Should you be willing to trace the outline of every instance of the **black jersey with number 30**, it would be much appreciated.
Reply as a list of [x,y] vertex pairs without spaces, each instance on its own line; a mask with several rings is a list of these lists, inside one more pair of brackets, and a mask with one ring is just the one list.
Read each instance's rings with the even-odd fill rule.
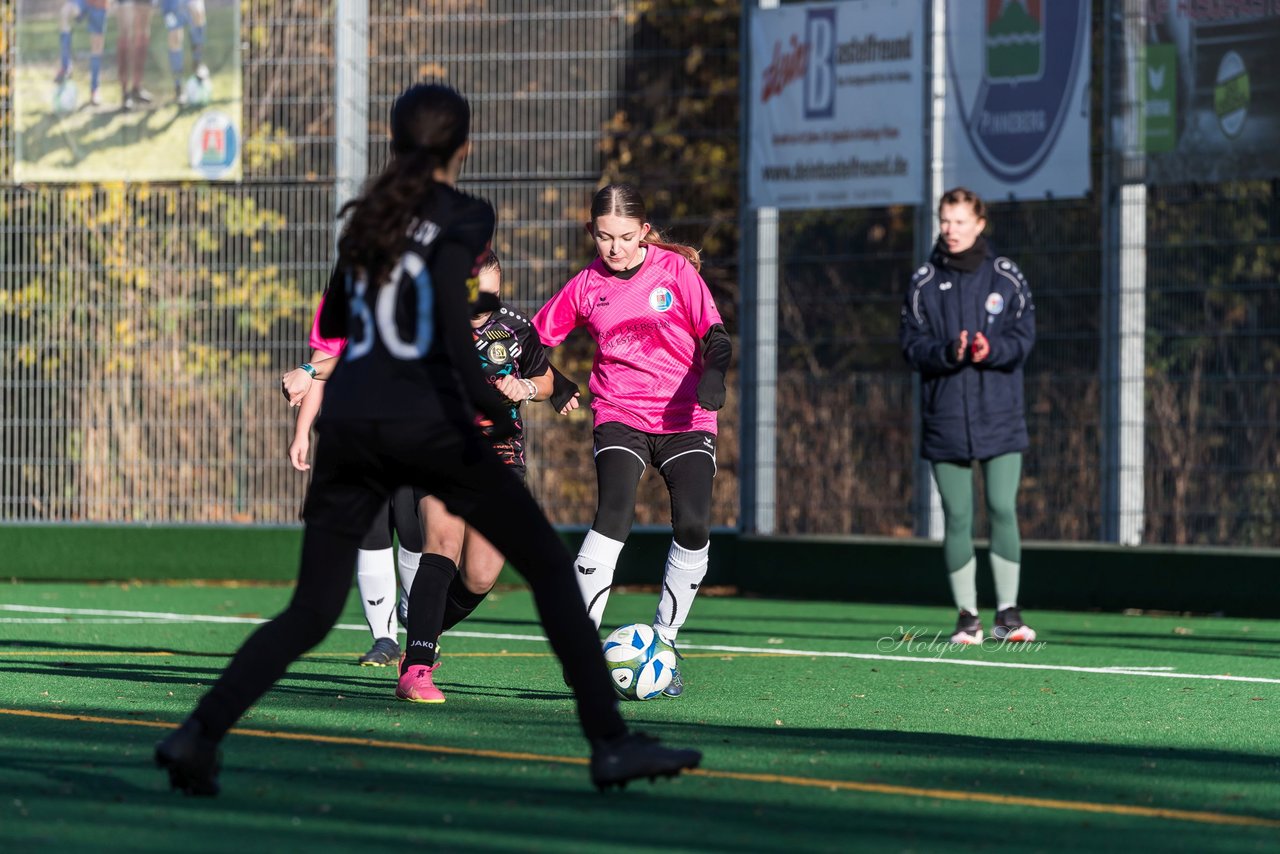
[[340,259],[330,284],[320,322],[322,335],[348,339],[340,362],[327,384],[322,419],[444,419],[454,423],[472,423],[477,409],[500,423],[507,414],[494,418],[502,408],[499,396],[484,381],[471,349],[468,282],[475,278],[477,259],[487,250],[496,220],[489,204],[438,183],[409,231],[404,252],[379,288],[369,283],[360,270],[348,270]]

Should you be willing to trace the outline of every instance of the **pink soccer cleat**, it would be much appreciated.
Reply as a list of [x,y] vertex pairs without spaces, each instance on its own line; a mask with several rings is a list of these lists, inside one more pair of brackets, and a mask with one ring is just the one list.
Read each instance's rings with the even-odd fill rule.
[[412,702],[425,703],[445,703],[445,696],[434,684],[432,675],[438,664],[429,667],[421,665],[412,665],[400,677],[396,691],[397,698]]

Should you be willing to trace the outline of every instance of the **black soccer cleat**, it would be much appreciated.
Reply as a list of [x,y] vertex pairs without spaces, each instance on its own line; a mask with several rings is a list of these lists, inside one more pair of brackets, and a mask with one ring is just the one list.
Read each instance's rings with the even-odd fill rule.
[[383,637],[375,640],[370,650],[358,658],[358,663],[362,666],[375,666],[379,667],[388,666],[398,661],[401,656],[401,649],[397,641],[392,638]]
[[696,750],[665,747],[656,738],[640,732],[628,732],[612,740],[598,742],[593,751],[590,763],[591,782],[602,792],[615,785],[623,789],[629,781],[640,778],[675,777],[686,769],[697,768],[703,755]]
[[220,790],[218,776],[221,766],[221,758],[217,741],[204,735],[201,725],[194,718],[188,718],[182,725],[157,744],[155,750],[155,761],[157,766],[168,771],[171,788],[187,795],[204,796],[216,796]]

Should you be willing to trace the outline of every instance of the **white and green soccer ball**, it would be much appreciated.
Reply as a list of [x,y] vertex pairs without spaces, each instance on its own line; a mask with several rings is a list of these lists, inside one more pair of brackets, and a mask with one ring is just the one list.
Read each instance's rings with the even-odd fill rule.
[[193,75],[186,79],[184,86],[184,92],[187,104],[198,107],[207,105],[213,100],[213,89],[211,81],[208,77]]
[[79,105],[79,95],[78,88],[74,81],[68,79],[56,84],[52,95],[51,104],[53,111],[59,115],[67,115],[76,111]]
[[651,626],[643,624],[631,624],[615,629],[604,641],[603,651],[614,687],[622,698],[632,700],[648,700],[659,696],[671,682],[676,665],[674,653],[659,641]]

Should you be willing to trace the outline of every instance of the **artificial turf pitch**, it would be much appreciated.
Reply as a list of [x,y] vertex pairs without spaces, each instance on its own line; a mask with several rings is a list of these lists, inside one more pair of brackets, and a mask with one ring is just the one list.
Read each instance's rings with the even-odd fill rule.
[[[224,744],[223,795],[214,799],[183,798],[152,765],[152,745],[193,706],[258,619],[277,613],[290,593],[284,586],[13,584],[0,592],[0,851],[23,851],[55,846],[99,851],[411,850],[490,851],[971,851],[1111,850],[1274,851],[1280,839],[1280,621],[1028,611],[1042,643],[960,649],[945,644],[954,617],[945,609],[702,597],[682,635],[685,697],[623,704],[632,725],[705,752],[702,770],[680,778],[598,795],[590,786],[573,706],[524,590],[499,591],[443,642],[444,663],[436,675],[448,702],[427,707],[394,699],[394,668],[360,668],[354,660],[371,642],[353,595],[339,627],[246,716]],[[611,625],[651,618],[653,594],[614,595],[607,618]]]

